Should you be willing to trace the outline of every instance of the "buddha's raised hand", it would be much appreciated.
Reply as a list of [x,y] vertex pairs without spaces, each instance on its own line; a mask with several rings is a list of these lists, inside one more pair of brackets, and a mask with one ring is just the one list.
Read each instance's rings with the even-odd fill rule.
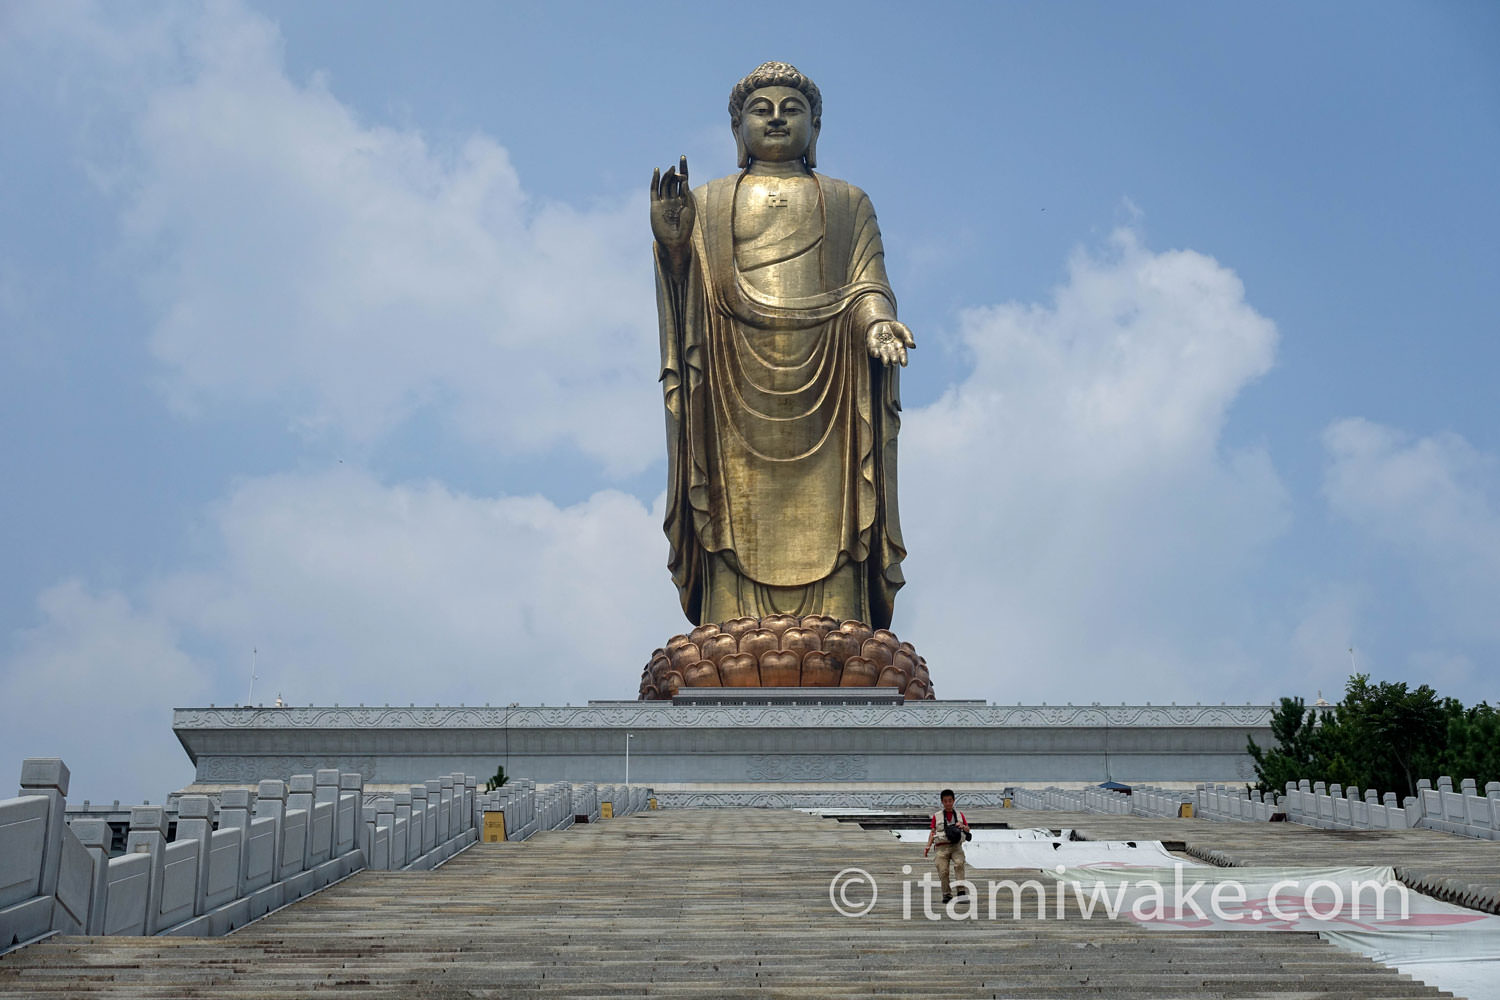
[[650,199],[650,214],[653,236],[675,259],[685,249],[691,236],[695,215],[695,206],[689,183],[687,162],[684,154],[678,167],[669,167],[664,176],[658,168],[653,170]]
[[916,348],[914,337],[906,325],[894,320],[880,320],[870,325],[867,336],[867,344],[870,355],[888,366],[896,364],[903,366],[907,364],[907,350]]

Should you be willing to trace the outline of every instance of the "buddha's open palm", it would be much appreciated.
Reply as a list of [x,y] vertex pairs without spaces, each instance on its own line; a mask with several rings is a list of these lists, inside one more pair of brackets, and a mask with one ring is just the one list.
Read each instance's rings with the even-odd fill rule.
[[867,336],[867,344],[870,355],[888,366],[898,364],[902,366],[907,364],[907,350],[916,348],[914,337],[906,325],[894,320],[880,320],[870,326]]

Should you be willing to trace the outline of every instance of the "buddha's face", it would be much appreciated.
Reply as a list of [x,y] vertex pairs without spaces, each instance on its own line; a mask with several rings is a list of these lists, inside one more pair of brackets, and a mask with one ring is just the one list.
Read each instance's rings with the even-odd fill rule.
[[760,88],[751,93],[743,105],[738,131],[741,140],[752,159],[771,162],[786,162],[800,160],[806,153],[819,127],[812,117],[808,100],[798,89],[781,86]]

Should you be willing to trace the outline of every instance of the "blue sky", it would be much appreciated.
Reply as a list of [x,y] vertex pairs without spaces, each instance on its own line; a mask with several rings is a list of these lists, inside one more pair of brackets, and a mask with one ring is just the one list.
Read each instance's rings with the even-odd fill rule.
[[685,153],[700,180],[734,169],[725,105],[731,84],[765,58],[794,61],[825,94],[819,169],[861,185],[875,200],[902,314],[920,344],[903,379],[902,510],[911,556],[894,628],[928,657],[940,696],[1029,702],[1252,701],[1339,691],[1353,661],[1360,670],[1493,702],[1500,640],[1500,439],[1490,387],[1500,366],[1494,277],[1500,273],[1500,13],[1490,4],[923,4],[798,5],[782,18],[723,5],[81,4],[0,2],[0,414],[0,552],[0,760],[62,754],[81,796],[158,799],[191,775],[169,728],[171,706],[244,701],[256,648],[257,698],[307,703],[550,703],[630,696],[651,649],[682,628],[659,526],[664,461],[645,189],[651,171]]

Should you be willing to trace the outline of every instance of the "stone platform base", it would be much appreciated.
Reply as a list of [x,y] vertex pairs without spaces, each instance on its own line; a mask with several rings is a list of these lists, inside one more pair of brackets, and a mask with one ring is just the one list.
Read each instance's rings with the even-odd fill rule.
[[625,782],[628,743],[630,783],[660,787],[732,784],[737,795],[749,784],[770,791],[824,784],[880,790],[895,786],[1057,785],[1115,780],[1149,783],[1240,782],[1252,775],[1245,737],[1272,746],[1269,706],[998,706],[979,701],[905,701],[889,689],[698,689],[672,701],[598,701],[582,706],[383,708],[188,708],[174,712],[174,730],[194,763],[199,785],[239,784],[323,768],[360,772],[366,784],[410,784],[432,774],[459,771],[488,777],[500,765],[511,775],[549,781]]

